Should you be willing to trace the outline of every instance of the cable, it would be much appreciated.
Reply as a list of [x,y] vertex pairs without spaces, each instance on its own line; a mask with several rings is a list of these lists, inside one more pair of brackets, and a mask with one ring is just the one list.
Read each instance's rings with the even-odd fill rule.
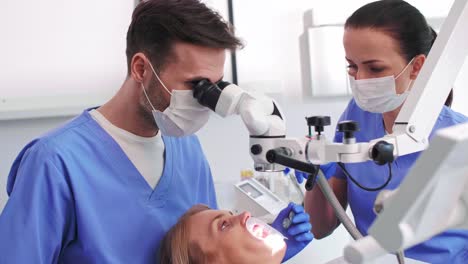
[[[338,162],[338,164],[343,171],[346,176],[355,184],[360,188],[365,190],[368,191],[377,191],[381,190],[386,187],[392,178],[392,172],[391,163],[388,163],[389,173],[389,175],[387,181],[382,185],[376,188],[371,188],[365,187],[358,183],[348,172],[344,166],[344,164],[340,162]],[[396,256],[399,264],[404,264],[405,262],[405,258],[404,251],[399,251]],[[349,228],[344,224],[343,220],[347,220],[345,219],[341,220],[341,219],[342,218],[338,217],[343,223],[350,234],[351,234],[350,230],[354,230],[354,228]],[[335,208],[335,212],[336,214],[336,210]]]
[[400,251],[398,251],[396,256],[397,256],[398,263],[400,264],[404,264],[405,262],[405,258],[404,251],[402,250]]
[[392,178],[392,172],[391,163],[388,163],[389,173],[389,175],[387,181],[382,185],[378,187],[372,188],[363,186],[352,177],[348,172],[345,167],[343,163],[339,162],[336,164],[338,164],[346,176],[355,184],[360,188],[367,191],[378,191],[384,189],[388,184]]

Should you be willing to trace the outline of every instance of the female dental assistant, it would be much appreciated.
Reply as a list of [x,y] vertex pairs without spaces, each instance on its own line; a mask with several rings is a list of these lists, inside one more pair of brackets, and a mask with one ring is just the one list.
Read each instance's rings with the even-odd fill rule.
[[[435,39],[436,35],[427,23],[423,15],[414,7],[403,1],[389,1],[385,0],[367,4],[356,11],[346,20],[343,40],[353,97],[339,120],[353,120],[359,123],[360,129],[356,134],[356,142],[365,142],[382,137],[387,133],[391,133],[394,122],[422,67]],[[431,263],[468,263],[468,230],[449,230],[407,250],[405,256]],[[333,177],[328,180],[343,207],[350,204],[356,224],[361,233],[365,234],[376,217],[372,207],[378,192],[363,189],[347,178],[341,168],[337,167]],[[327,236],[340,224],[319,188],[315,188],[305,196],[305,209],[311,216],[311,222],[314,227],[313,233],[318,239]],[[377,165],[371,161],[359,163],[345,164],[345,168],[356,181],[365,188],[374,188],[384,185],[389,174],[388,167]],[[399,157],[391,164],[393,177],[384,189],[396,189],[418,157],[420,152]],[[439,115],[430,137],[436,130],[468,121],[467,117],[450,109],[451,93]],[[335,142],[341,142],[342,135],[338,132],[335,136]]]

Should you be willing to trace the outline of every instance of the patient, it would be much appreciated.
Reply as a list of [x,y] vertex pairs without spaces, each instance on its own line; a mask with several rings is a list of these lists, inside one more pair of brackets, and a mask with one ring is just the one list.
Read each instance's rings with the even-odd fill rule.
[[[285,255],[286,249],[286,245],[280,232],[276,235],[268,231],[271,226],[255,225],[253,231],[250,223],[255,219],[253,218],[248,221],[250,214],[246,212],[238,215],[233,215],[228,211],[218,210],[214,210],[204,205],[196,205],[188,210],[168,232],[161,243],[160,258],[160,263],[175,264],[181,264],[216,263],[224,264],[267,263],[281,263]],[[312,239],[309,226],[309,230],[300,234],[295,234],[287,239],[307,239],[307,244]],[[294,232],[295,225],[291,225],[290,229]],[[302,212],[299,218],[304,215],[309,216]]]

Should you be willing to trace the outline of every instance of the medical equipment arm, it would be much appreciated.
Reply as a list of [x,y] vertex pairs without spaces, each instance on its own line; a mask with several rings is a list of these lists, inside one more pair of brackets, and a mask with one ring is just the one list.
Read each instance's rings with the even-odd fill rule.
[[[291,149],[298,153],[304,153],[302,149],[304,144],[294,139],[286,139],[285,132],[286,131],[284,119],[282,112],[274,100],[266,97],[255,96],[245,91],[236,85],[225,82],[219,82],[214,84],[205,79],[194,84],[194,97],[203,105],[210,108],[220,116],[225,117],[232,115],[239,115],[249,132],[250,136],[250,152],[254,160],[255,169],[261,171],[280,171],[285,168],[274,163],[268,162],[266,155],[269,150],[277,149],[279,155],[284,154],[290,156]],[[297,164],[288,164],[295,168],[300,167],[305,171],[309,171],[305,168],[312,165],[303,162],[303,158],[298,157],[291,162],[297,162]]]
[[359,162],[372,159],[383,164],[393,160],[393,148],[383,147],[384,142],[374,142],[369,151],[369,143],[356,143],[354,134],[358,129],[358,125],[348,120],[338,125],[339,129],[344,135],[343,143],[330,143],[322,133],[324,126],[330,125],[330,117],[313,117],[307,118],[308,128],[314,127],[317,134],[299,139],[286,137],[285,133],[286,129],[283,115],[279,107],[271,98],[256,96],[243,90],[236,85],[225,82],[212,83],[205,79],[193,84],[193,89],[195,98],[203,105],[210,108],[220,116],[225,117],[232,115],[240,115],[250,134],[250,153],[254,161],[255,169],[260,171],[283,170],[285,166],[310,173],[317,173],[317,165],[333,162]]
[[384,139],[395,145],[396,154],[400,156],[412,153],[416,151],[425,149],[428,143],[428,139],[445,101],[455,81],[468,53],[468,39],[466,36],[466,25],[468,25],[468,9],[466,0],[455,1],[428,56],[426,61],[417,78],[412,89],[395,122],[392,135]]
[[466,153],[468,146],[468,122],[456,126],[443,129],[437,132],[429,147],[416,162],[398,189],[389,194],[383,194],[388,197],[382,200],[380,207],[381,212],[369,230],[369,235],[352,243],[345,248],[344,253],[345,259],[351,263],[369,263],[388,252],[392,253],[412,246],[422,242],[448,229],[468,229],[468,157]]

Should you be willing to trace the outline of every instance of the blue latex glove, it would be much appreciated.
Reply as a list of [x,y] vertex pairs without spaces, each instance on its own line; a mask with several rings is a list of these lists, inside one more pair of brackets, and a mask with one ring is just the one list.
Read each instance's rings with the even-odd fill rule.
[[[304,212],[304,208],[300,205],[290,203],[286,208],[281,211],[271,225],[273,227],[280,232],[289,239],[285,240],[287,247],[283,262],[287,261],[289,259],[294,256],[298,253],[307,245],[313,240],[313,235],[311,232],[312,226],[309,221],[309,215]],[[285,221],[291,223],[286,229],[284,226],[285,218],[289,218]],[[294,216],[292,217],[292,221],[289,222],[290,212],[294,212]]]
[[[333,162],[322,165],[320,165],[320,168],[327,179],[329,179],[335,174],[336,170],[336,163]],[[298,183],[301,183],[305,180],[303,179],[307,179],[309,174],[301,171],[295,170],[295,175]]]

